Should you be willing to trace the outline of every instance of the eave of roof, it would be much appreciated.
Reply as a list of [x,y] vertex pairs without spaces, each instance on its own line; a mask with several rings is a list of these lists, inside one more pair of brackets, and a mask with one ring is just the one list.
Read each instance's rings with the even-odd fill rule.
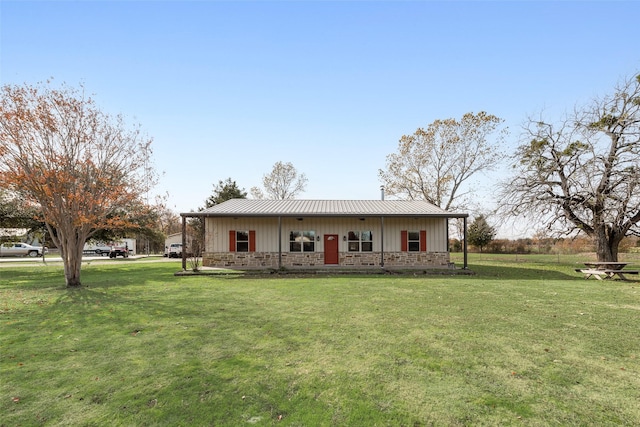
[[403,217],[407,216],[419,217],[461,218],[468,217],[468,213],[455,213],[449,212],[425,201],[389,200],[270,200],[248,199],[233,199],[199,212],[180,213],[184,217],[329,217],[342,216],[365,217],[369,216],[382,217]]

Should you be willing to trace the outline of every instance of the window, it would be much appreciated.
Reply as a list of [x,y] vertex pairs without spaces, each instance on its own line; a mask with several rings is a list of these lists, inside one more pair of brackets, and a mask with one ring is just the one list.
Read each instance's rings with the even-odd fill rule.
[[239,252],[248,252],[249,250],[249,232],[247,231],[236,231],[236,251]]
[[371,252],[373,249],[373,245],[372,241],[373,239],[372,232],[370,231],[362,231],[361,234],[361,251],[366,252]]
[[348,252],[368,252],[372,251],[372,231],[348,231]]
[[315,252],[315,240],[316,238],[315,231],[291,231],[289,239],[290,243],[290,252]]
[[229,252],[256,252],[256,234],[255,230],[244,231],[244,230],[239,231],[237,230],[229,230]]
[[417,252],[420,251],[420,233],[417,231],[408,231],[408,251],[413,251]]
[[411,231],[401,230],[401,251],[423,252],[427,251],[426,232],[425,230],[415,231]]

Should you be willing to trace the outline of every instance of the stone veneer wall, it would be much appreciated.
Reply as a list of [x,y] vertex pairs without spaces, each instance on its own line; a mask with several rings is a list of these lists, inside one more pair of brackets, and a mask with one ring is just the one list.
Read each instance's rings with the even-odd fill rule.
[[[227,268],[267,268],[278,269],[278,252],[208,252],[203,254],[203,266]],[[426,268],[448,268],[450,259],[449,253],[445,252],[384,252],[385,267]],[[284,268],[307,267],[331,267],[335,265],[324,265],[324,253],[320,252],[306,253],[300,253],[282,252],[282,264]],[[372,252],[348,252],[339,254],[339,262],[338,267],[378,267],[380,263],[380,253]]]

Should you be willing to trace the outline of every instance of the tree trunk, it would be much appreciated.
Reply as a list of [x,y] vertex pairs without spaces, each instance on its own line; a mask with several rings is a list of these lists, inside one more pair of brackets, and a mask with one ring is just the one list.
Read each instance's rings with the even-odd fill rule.
[[76,288],[81,287],[80,274],[81,276],[82,246],[79,251],[78,248],[68,247],[64,251],[64,266],[66,286],[69,288]]
[[87,234],[86,230],[78,230],[71,224],[64,224],[59,228],[55,228],[48,223],[46,225],[53,241],[59,249],[64,266],[65,282],[67,288],[77,288],[81,287],[80,274],[81,276],[81,265],[84,246],[87,238]]
[[62,244],[61,253],[63,260],[65,276],[65,280],[67,288],[77,288],[81,287],[81,283],[80,279],[81,273],[81,266],[84,243],[81,239],[70,239]]
[[599,262],[618,262],[618,254],[619,244],[622,239],[616,233],[603,229],[599,231],[593,236],[596,248],[597,257]]

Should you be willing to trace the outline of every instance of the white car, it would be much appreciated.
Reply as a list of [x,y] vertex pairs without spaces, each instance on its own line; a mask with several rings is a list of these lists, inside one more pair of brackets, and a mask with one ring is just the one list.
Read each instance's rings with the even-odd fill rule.
[[182,257],[182,244],[180,243],[172,243],[169,248],[168,255],[169,258],[175,258]]
[[34,246],[24,243],[5,243],[0,246],[0,256],[27,256],[34,257],[43,256],[43,253],[48,253],[48,249],[40,246]]

